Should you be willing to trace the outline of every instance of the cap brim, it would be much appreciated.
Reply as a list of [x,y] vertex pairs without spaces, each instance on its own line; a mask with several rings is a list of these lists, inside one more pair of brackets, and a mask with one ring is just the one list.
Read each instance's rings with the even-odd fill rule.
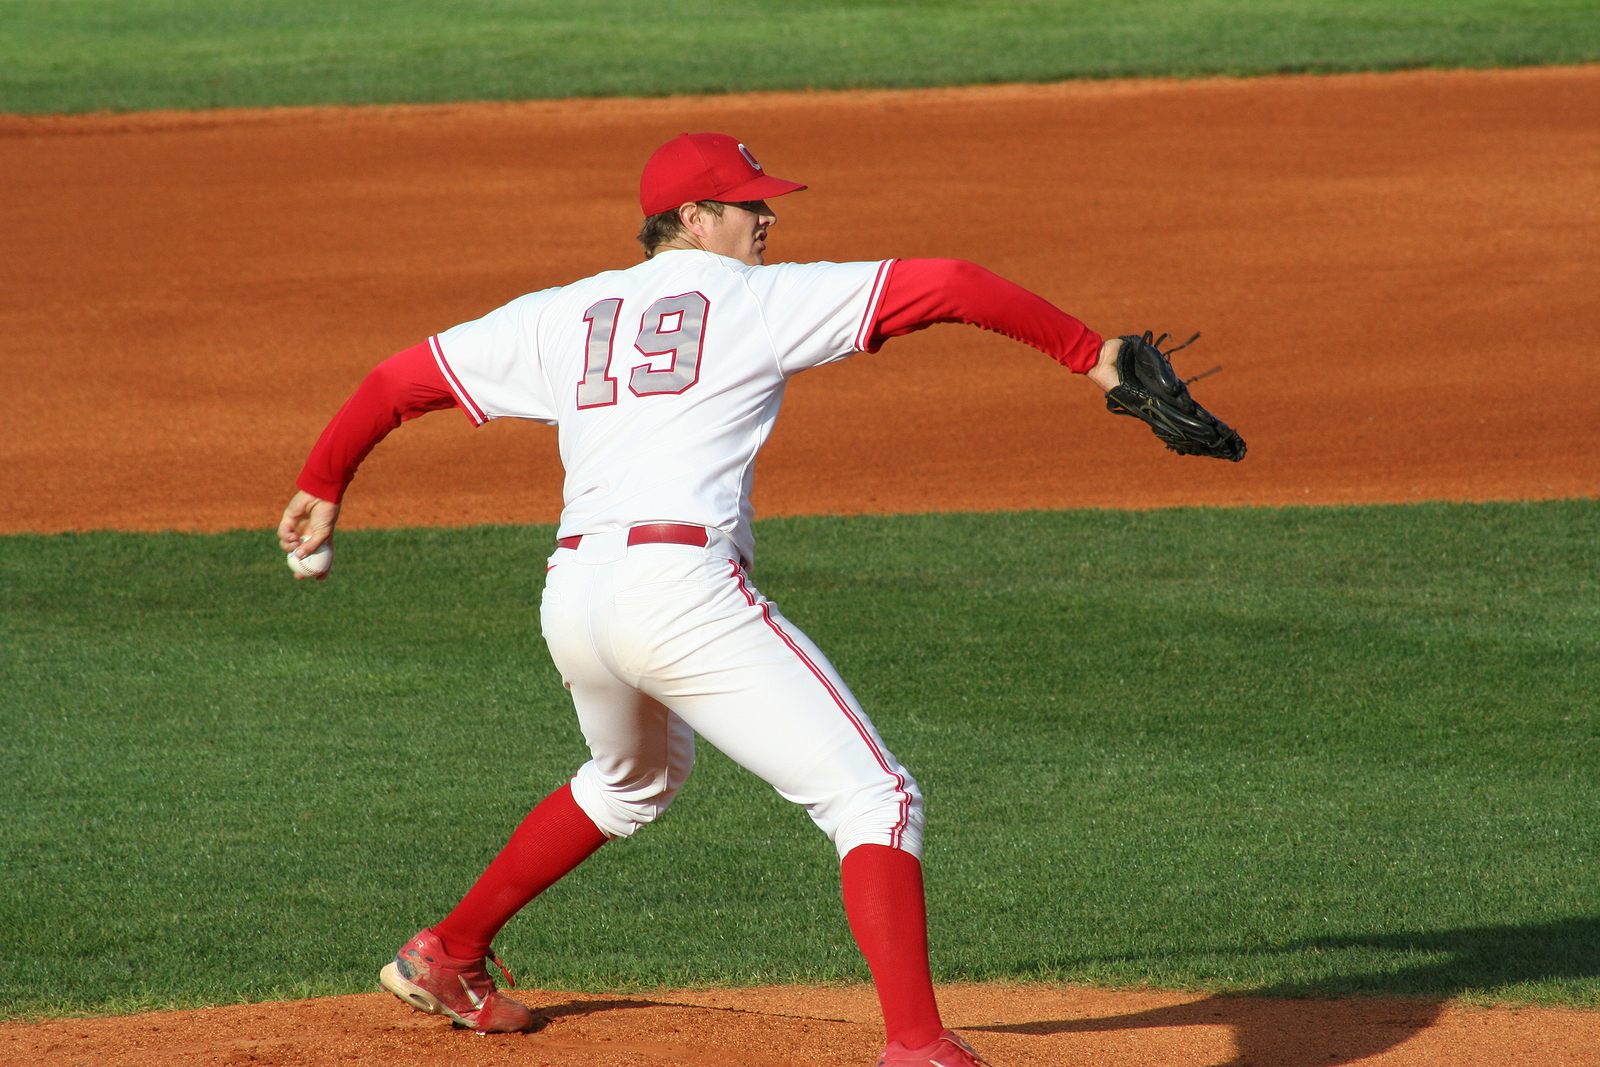
[[763,174],[750,181],[721,193],[715,199],[721,202],[739,202],[763,200],[806,189],[806,185],[769,176]]

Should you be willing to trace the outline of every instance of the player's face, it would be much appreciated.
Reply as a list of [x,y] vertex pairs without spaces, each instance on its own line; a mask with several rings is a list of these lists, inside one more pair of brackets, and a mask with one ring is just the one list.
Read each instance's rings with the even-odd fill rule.
[[768,228],[776,222],[776,215],[764,200],[733,203],[726,203],[721,217],[706,215],[707,231],[702,243],[707,251],[733,258],[750,265],[759,265],[763,263]]

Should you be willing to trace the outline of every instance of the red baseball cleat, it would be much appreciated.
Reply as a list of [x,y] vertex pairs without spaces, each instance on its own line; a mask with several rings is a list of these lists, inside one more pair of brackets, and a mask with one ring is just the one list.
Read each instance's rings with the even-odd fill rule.
[[380,981],[383,987],[419,1011],[449,1016],[456,1024],[473,1029],[479,1034],[528,1031],[535,1028],[537,1019],[525,1005],[499,992],[485,964],[491,958],[514,987],[512,975],[493,954],[474,960],[459,960],[447,954],[439,937],[430,929],[424,929],[402,947],[394,961],[381,968]]
[[960,1036],[946,1029],[940,1036],[928,1045],[915,1049],[908,1049],[898,1041],[890,1042],[880,1055],[877,1067],[988,1067],[987,1061],[983,1060]]

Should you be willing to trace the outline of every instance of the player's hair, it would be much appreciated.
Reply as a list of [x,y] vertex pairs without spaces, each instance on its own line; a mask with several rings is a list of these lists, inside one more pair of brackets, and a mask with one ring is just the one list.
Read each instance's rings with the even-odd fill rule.
[[[650,259],[661,247],[684,233],[678,206],[645,218],[637,238],[644,250],[646,260]],[[722,217],[725,205],[720,201],[704,200],[696,202],[700,207],[716,217]]]

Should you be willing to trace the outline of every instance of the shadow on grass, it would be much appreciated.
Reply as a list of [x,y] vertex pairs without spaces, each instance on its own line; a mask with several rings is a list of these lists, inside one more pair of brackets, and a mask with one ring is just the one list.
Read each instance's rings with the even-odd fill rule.
[[1267,996],[1296,996],[1353,993],[1454,996],[1469,992],[1493,995],[1495,990],[1518,984],[1600,978],[1600,917],[1576,917],[1543,924],[1490,926],[1441,931],[1335,936],[1311,939],[1250,953],[1259,956],[1310,951],[1337,952],[1360,950],[1424,955],[1429,958],[1409,966],[1333,974],[1315,980],[1274,984],[1252,991]]
[[[1443,931],[1315,938],[1239,955],[1250,956],[1361,950],[1425,955],[1429,958],[1414,965],[1330,974],[1320,979],[1268,985],[1244,995],[1218,995],[1185,1004],[1108,1017],[1053,1020],[967,1028],[976,1031],[1028,1034],[1090,1033],[1148,1028],[1221,1025],[1232,1027],[1237,1056],[1216,1067],[1272,1064],[1276,1067],[1322,1067],[1355,1062],[1401,1044],[1435,1023],[1449,998],[1467,993],[1493,995],[1496,990],[1519,984],[1600,977],[1600,918],[1586,917],[1534,925],[1478,927]],[[1313,999],[1353,993],[1363,995],[1338,999]]]

